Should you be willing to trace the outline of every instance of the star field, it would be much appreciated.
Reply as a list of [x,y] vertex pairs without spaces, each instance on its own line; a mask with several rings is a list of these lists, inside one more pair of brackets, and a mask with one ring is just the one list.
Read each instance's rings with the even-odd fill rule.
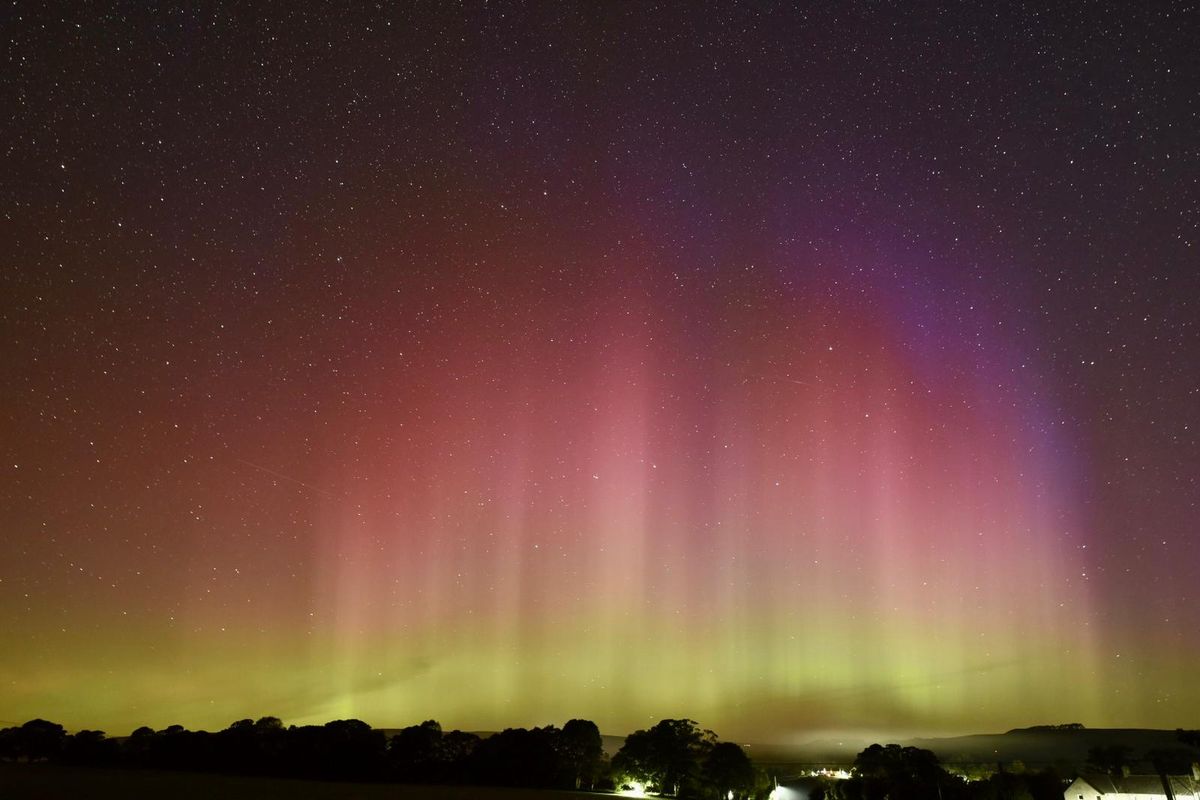
[[435,717],[451,728],[490,729],[586,717],[619,734],[661,717],[693,717],[727,737],[785,741],[845,730],[973,732],[1052,722],[1191,728],[1198,713],[1200,307],[1196,10],[1185,4],[1020,9],[973,3],[915,11],[901,5],[424,4],[348,11],[301,3],[254,8],[93,6],[58,10],[17,1],[4,13],[0,185],[0,704],[8,725],[38,716],[118,734],[141,724],[221,727],[240,717],[274,714],[294,722],[355,716],[384,727]]

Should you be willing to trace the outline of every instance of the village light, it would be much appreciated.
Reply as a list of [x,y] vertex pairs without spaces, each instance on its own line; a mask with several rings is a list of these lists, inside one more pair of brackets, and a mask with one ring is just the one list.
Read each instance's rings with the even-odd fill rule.
[[631,781],[626,784],[629,788],[620,790],[617,794],[627,797],[642,798],[648,797],[645,788],[645,784],[635,781]]
[[768,800],[795,800],[800,797],[799,793],[787,787],[776,784],[775,788],[768,794]]

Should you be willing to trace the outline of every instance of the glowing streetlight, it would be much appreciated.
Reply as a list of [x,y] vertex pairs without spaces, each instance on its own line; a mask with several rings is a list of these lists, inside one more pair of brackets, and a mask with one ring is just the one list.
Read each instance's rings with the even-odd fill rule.
[[627,797],[644,798],[648,796],[645,790],[645,785],[639,782],[631,781],[625,784],[629,788],[624,788],[617,792],[618,795]]

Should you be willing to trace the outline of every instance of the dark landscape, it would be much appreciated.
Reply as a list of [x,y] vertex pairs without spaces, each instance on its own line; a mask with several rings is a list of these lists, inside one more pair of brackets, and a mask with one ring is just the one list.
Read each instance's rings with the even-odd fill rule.
[[[563,797],[609,794],[637,797],[651,795],[729,800],[825,800],[915,800],[935,794],[943,800],[1057,800],[1074,780],[1120,780],[1132,775],[1160,781],[1169,797],[1200,791],[1200,731],[1094,730],[1071,724],[921,742],[934,750],[910,744],[871,744],[852,756],[814,748],[768,749],[723,742],[691,720],[666,720],[625,737],[602,737],[593,722],[576,719],[559,728],[509,729],[495,733],[444,732],[434,720],[388,733],[356,720],[333,721],[323,726],[286,726],[276,717],[240,721],[215,734],[173,726],[158,732],[142,727],[129,736],[111,739],[96,731],[67,732],[57,724],[39,720],[0,730],[0,789],[5,797],[141,797],[145,796],[376,797],[390,791],[397,797]],[[754,751],[760,760],[754,764],[746,750]],[[1178,791],[1166,791],[1170,780]]]

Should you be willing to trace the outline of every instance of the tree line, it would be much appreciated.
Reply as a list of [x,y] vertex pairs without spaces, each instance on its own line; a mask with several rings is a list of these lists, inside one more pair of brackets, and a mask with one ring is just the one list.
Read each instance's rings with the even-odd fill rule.
[[650,729],[633,732],[610,761],[605,755],[599,730],[591,720],[572,719],[560,727],[516,728],[485,736],[457,730],[445,731],[433,720],[402,729],[390,736],[360,720],[335,720],[323,725],[285,726],[278,717],[239,720],[219,732],[191,731],[177,724],[158,731],[143,726],[121,740],[107,737],[103,731],[83,730],[70,735],[62,725],[39,719],[0,731],[0,759],[86,765],[229,773],[313,779],[571,789],[638,789],[680,797],[749,800],[767,795],[769,784],[738,744],[722,741],[690,720],[663,720]]
[[[176,724],[158,731],[143,726],[124,739],[109,738],[102,731],[84,730],[69,735],[61,725],[39,719],[0,731],[0,760],[45,761],[67,764],[216,772],[318,779],[572,789],[639,789],[649,793],[701,800],[767,800],[776,783],[737,744],[723,741],[691,720],[663,719],[651,728],[632,732],[610,761],[605,755],[600,731],[592,721],[573,718],[561,727],[517,728],[486,736],[455,730],[446,732],[432,719],[389,735],[358,720],[336,720],[323,725],[285,726],[277,717],[239,720],[220,732],[190,731]],[[1001,767],[986,779],[969,781],[946,770],[932,751],[895,744],[874,744],[857,754],[849,780],[808,780],[805,790],[811,800],[1060,800],[1066,780],[1053,770],[1029,771]],[[1180,750],[1152,751],[1136,761],[1127,747],[1092,748],[1086,769],[1117,775],[1139,760],[1166,774],[1185,772],[1200,745],[1200,732],[1179,730]]]
[[985,779],[969,781],[944,769],[935,754],[929,750],[896,744],[874,744],[859,753],[854,762],[851,779],[828,783],[824,796],[828,800],[1061,800],[1066,783],[1054,770],[1032,772],[1011,772],[1001,769]]

